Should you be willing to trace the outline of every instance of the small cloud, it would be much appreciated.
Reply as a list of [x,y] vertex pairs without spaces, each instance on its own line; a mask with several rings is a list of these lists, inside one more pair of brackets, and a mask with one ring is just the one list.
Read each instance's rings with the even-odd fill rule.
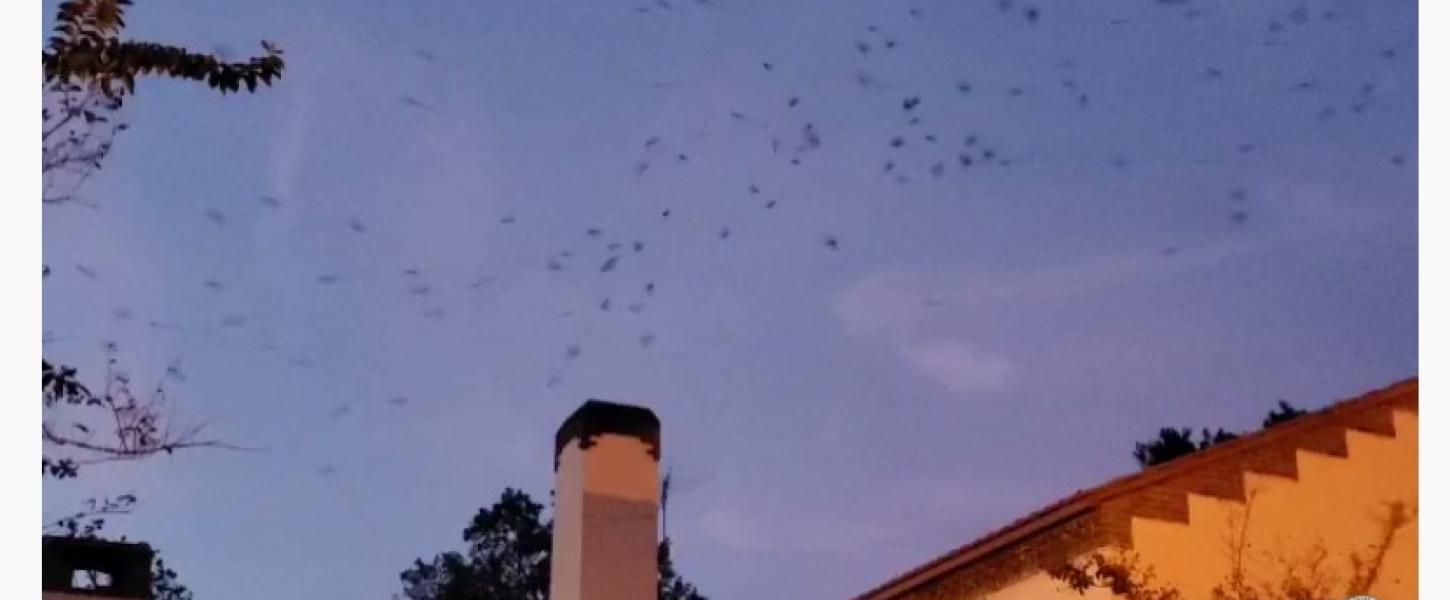
[[1002,388],[1013,369],[1005,358],[991,354],[977,345],[961,339],[942,339],[932,332],[941,330],[942,320],[953,316],[939,308],[972,297],[959,290],[940,291],[941,286],[920,274],[903,271],[882,271],[866,277],[840,296],[833,308],[850,334],[890,346],[900,358],[920,373],[952,390],[959,392],[977,392]]
[[975,392],[1002,388],[1012,371],[1012,366],[1005,358],[987,353],[971,344],[957,340],[943,340],[921,343],[910,343],[901,348],[901,354],[913,366],[928,377],[945,386],[959,392]]
[[769,532],[757,520],[741,512],[717,507],[702,515],[698,524],[707,537],[724,547],[734,552],[751,553],[766,552],[777,549],[776,540],[780,539],[780,532]]

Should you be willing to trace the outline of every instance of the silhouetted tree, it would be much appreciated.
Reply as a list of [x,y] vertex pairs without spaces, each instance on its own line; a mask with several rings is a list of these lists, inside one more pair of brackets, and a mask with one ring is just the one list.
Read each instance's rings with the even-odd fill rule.
[[109,153],[116,133],[127,128],[114,117],[127,94],[133,94],[138,75],[196,80],[225,94],[239,91],[244,85],[249,92],[280,79],[284,66],[281,49],[263,40],[263,54],[243,62],[230,62],[182,47],[143,41],[122,40],[125,11],[133,0],[67,0],[59,3],[52,34],[42,53],[45,99],[42,110],[43,202],[54,204],[73,200],[73,192],[96,170]]
[[1165,463],[1180,457],[1212,446],[1216,444],[1236,439],[1238,435],[1222,429],[1212,432],[1205,428],[1196,442],[1192,430],[1187,428],[1176,429],[1172,428],[1161,428],[1158,439],[1148,442],[1140,442],[1135,445],[1134,457],[1142,468]]
[[177,581],[177,573],[165,564],[158,554],[154,559],[152,567],[152,600],[193,600],[193,595],[189,588]]
[[[244,62],[228,62],[181,47],[119,38],[126,25],[123,14],[133,0],[65,0],[58,5],[53,32],[42,53],[45,93],[52,106],[43,106],[43,177],[48,179],[65,171],[79,176],[76,186],[107,157],[114,133],[125,128],[109,115],[120,108],[125,94],[134,93],[135,78],[149,75],[200,81],[222,93],[238,91],[244,83],[249,92],[280,78],[284,65],[279,48],[263,41],[264,55]],[[42,402],[47,415],[68,411],[103,412],[111,425],[103,436],[93,423],[69,414],[67,424],[57,424],[48,419],[42,422],[42,439],[50,450],[67,449],[73,456],[43,456],[43,475],[64,479],[76,476],[82,464],[145,457],[182,448],[217,444],[195,439],[196,431],[173,430],[158,409],[164,397],[161,389],[144,402],[131,393],[127,377],[115,370],[115,358],[111,355],[101,392],[95,394],[78,380],[76,368],[43,362]],[[72,198],[67,194],[42,196],[43,202],[59,202]]]
[[[552,520],[543,520],[543,507],[521,491],[508,488],[492,506],[480,509],[462,535],[469,546],[466,552],[445,552],[428,561],[416,559],[411,567],[399,574],[404,586],[403,596],[410,600],[546,600],[548,596],[552,542]],[[660,575],[658,587],[660,600],[707,600],[693,585],[686,582],[675,572],[670,554],[670,541],[666,539],[660,543],[657,554]]]
[[[1196,440],[1192,430],[1188,428],[1161,428],[1157,438],[1148,442],[1136,442],[1132,455],[1141,468],[1159,465],[1218,444],[1237,439],[1240,435],[1221,428],[1211,432],[1205,427]],[[1267,415],[1263,422],[1263,429],[1282,424],[1307,414],[1306,410],[1300,409],[1283,400],[1279,400],[1276,408]]]
[[[133,0],[65,0],[58,5],[53,32],[42,52],[43,75],[42,150],[43,203],[54,204],[75,200],[73,194],[110,154],[115,134],[128,127],[114,118],[128,94],[134,94],[136,77],[155,76],[199,81],[225,94],[246,87],[249,92],[280,79],[284,65],[279,48],[262,41],[264,55],[241,62],[230,62],[178,46],[121,39],[125,10]],[[75,368],[42,361],[43,445],[42,476],[65,480],[78,476],[81,466],[110,461],[139,459],[184,448],[220,445],[196,438],[197,430],[174,430],[160,409],[165,396],[160,387],[145,401],[132,394],[126,376],[117,370],[113,355],[98,393],[80,382]],[[99,537],[108,516],[130,513],[138,501],[133,494],[90,499],[85,509],[44,525],[43,530],[74,536]],[[152,566],[153,597],[159,600],[192,600],[191,591],[177,581],[177,573],[157,557]]]
[[1279,400],[1277,408],[1270,412],[1263,421],[1263,427],[1266,428],[1287,422],[1307,414],[1306,410],[1300,409],[1283,400]]

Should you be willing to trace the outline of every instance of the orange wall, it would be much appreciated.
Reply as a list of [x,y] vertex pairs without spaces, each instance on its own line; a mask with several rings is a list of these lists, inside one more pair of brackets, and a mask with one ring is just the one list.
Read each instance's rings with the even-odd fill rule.
[[[1283,581],[1284,560],[1300,563],[1316,546],[1325,550],[1322,568],[1331,575],[1329,598],[1342,597],[1351,569],[1348,558],[1356,552],[1366,557],[1384,530],[1379,521],[1386,513],[1386,503],[1403,502],[1410,521],[1397,531],[1382,564],[1381,575],[1369,592],[1382,600],[1418,600],[1418,418],[1414,413],[1395,411],[1396,437],[1390,438],[1353,431],[1347,432],[1348,459],[1300,451],[1297,480],[1246,473],[1245,485],[1253,500],[1247,504],[1191,495],[1189,525],[1146,519],[1133,519],[1133,554],[1153,571],[1155,583],[1179,589],[1184,600],[1209,600],[1213,588],[1231,572],[1233,548],[1242,531],[1244,572],[1249,582]],[[1100,587],[1080,596],[1041,572],[985,596],[986,600],[1108,600],[1116,598]],[[1100,550],[1109,556],[1122,554],[1112,549]]]
[[[1133,521],[1134,550],[1154,567],[1165,582],[1171,582],[1189,599],[1208,598],[1211,590],[1231,569],[1234,542],[1241,536],[1245,541],[1242,564],[1249,581],[1283,580],[1284,560],[1302,565],[1316,547],[1325,550],[1324,569],[1332,574],[1334,595],[1341,594],[1350,576],[1349,557],[1356,552],[1367,557],[1380,536],[1387,503],[1404,502],[1410,521],[1395,534],[1376,585],[1369,591],[1383,600],[1417,600],[1418,420],[1414,413],[1395,411],[1396,437],[1388,438],[1349,430],[1347,459],[1300,451],[1297,480],[1249,473],[1244,483],[1253,500],[1245,504],[1191,495],[1189,525],[1139,519]],[[1247,517],[1247,529],[1240,528]]]

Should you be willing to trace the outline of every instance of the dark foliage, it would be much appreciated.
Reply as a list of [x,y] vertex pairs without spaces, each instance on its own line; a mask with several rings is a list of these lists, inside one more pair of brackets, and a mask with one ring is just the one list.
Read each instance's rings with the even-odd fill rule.
[[158,555],[154,560],[152,571],[152,600],[193,600],[193,595],[187,586],[179,583],[177,573],[172,569],[166,566],[163,560]]
[[114,118],[127,94],[133,93],[137,76],[154,76],[198,81],[223,93],[240,91],[244,85],[249,92],[280,79],[284,66],[281,49],[263,41],[263,54],[243,62],[225,62],[210,54],[194,52],[185,48],[149,42],[121,40],[119,35],[125,26],[124,12],[132,0],[66,0],[59,5],[52,34],[42,52],[45,100],[42,112],[42,171],[46,180],[42,201],[53,204],[74,200],[72,194],[109,156],[116,133],[128,127]]
[[1308,413],[1306,410],[1297,408],[1283,400],[1279,400],[1277,408],[1270,412],[1263,422],[1263,427],[1266,428],[1287,422],[1304,415]]
[[[1147,442],[1139,442],[1135,444],[1133,456],[1141,468],[1156,466],[1213,446],[1236,439],[1241,435],[1221,429],[1211,432],[1205,427],[1196,439],[1193,431],[1188,428],[1161,428],[1157,439]],[[1280,400],[1275,408],[1265,417],[1262,427],[1267,428],[1287,422],[1306,414],[1308,411],[1294,407],[1286,401]]]
[[47,84],[80,80],[93,85],[107,97],[114,98],[134,91],[135,77],[152,75],[200,81],[224,93],[239,91],[242,85],[254,92],[259,82],[267,86],[280,77],[284,66],[280,50],[268,42],[262,42],[264,54],[244,62],[228,63],[209,54],[197,53],[181,47],[148,42],[122,41],[118,35],[125,26],[124,12],[132,0],[68,0],[60,3],[53,32],[41,57]]
[[[462,534],[469,547],[465,553],[445,552],[428,561],[417,559],[412,566],[400,574],[404,587],[403,596],[411,600],[546,600],[548,596],[552,539],[552,521],[543,521],[543,506],[535,502],[524,492],[509,487],[492,506],[480,509]],[[670,555],[670,541],[666,539],[660,543],[657,557],[660,571],[659,588],[660,600],[707,600],[693,585],[685,581],[675,572]]]

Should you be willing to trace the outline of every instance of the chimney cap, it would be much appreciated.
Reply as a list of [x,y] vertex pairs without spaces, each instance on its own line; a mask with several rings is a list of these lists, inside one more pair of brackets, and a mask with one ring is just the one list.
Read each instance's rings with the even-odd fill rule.
[[111,577],[111,583],[104,592],[108,597],[141,599],[151,597],[151,564],[154,554],[149,545],[143,543],[110,541],[101,539],[42,535],[42,590],[94,595],[98,592],[74,589],[72,576],[76,570],[91,570],[104,572]]
[[657,462],[660,458],[660,421],[653,411],[646,407],[616,403],[597,399],[590,399],[583,404],[562,423],[556,434],[554,462],[557,471],[560,454],[566,446],[577,439],[582,449],[588,449],[593,443],[594,438],[603,434],[615,434],[635,437],[649,447],[649,453]]

